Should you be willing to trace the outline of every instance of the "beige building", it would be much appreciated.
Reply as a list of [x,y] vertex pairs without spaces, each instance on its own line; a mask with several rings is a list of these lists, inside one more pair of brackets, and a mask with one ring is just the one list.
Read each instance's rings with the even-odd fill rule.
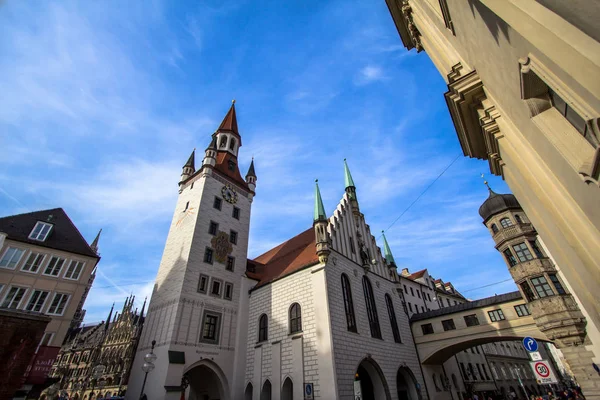
[[[63,210],[59,208],[0,218],[0,308],[20,310],[47,315],[51,317],[36,353],[44,352],[45,363],[51,364],[69,330],[79,326],[84,316],[83,304],[94,278],[96,266],[100,258],[97,251],[98,237],[89,245]],[[21,392],[21,396],[32,389],[35,384],[42,384],[47,374],[33,378],[33,370]]]
[[[576,293],[588,325],[596,329],[600,324],[600,234],[600,146],[600,42],[600,7],[597,2],[575,0],[567,2],[554,0],[483,0],[463,1],[431,0],[386,0],[403,44],[409,49],[425,50],[448,84],[448,90],[444,95],[465,155],[488,160],[491,172],[504,178],[551,253],[572,292]],[[590,362],[585,364],[586,379],[598,378]]]

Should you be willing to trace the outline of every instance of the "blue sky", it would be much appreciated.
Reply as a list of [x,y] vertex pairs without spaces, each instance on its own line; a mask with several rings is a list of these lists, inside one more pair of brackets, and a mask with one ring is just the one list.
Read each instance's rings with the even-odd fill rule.
[[[444,99],[445,84],[426,54],[405,51],[383,0],[277,1],[155,1],[43,2],[4,1],[0,5],[0,215],[6,215],[62,206],[90,242],[102,227],[100,271],[87,301],[87,323],[103,319],[113,301],[121,304],[130,291],[137,295],[138,306],[151,289],[173,213],[181,168],[193,148],[204,149],[234,98],[243,145],[239,155],[243,174],[254,155],[258,179],[251,223],[250,257],[256,256],[312,225],[314,179],[318,177],[326,209],[331,214],[343,193],[343,158],[347,158],[355,181],[361,208],[374,233],[386,229],[461,151]],[[490,176],[487,162],[460,157],[414,206],[385,233],[398,264],[413,271],[427,267],[432,275],[452,282],[469,297],[478,298],[516,289],[512,281],[481,289],[469,290],[511,278],[476,210],[488,195],[479,175],[484,172],[496,192],[509,191],[502,179]]]

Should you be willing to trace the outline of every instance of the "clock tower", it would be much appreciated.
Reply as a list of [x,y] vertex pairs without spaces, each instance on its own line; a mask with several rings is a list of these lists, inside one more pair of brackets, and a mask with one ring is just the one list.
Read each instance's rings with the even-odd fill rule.
[[[234,101],[219,127],[212,135],[200,168],[196,171],[194,151],[184,166],[179,185],[179,196],[156,279],[145,325],[137,352],[127,398],[132,399],[139,397],[143,389],[149,400],[162,399],[180,399],[182,387],[187,391],[186,398],[209,398],[232,399],[238,387],[243,387],[246,360],[245,346],[247,338],[248,290],[253,286],[245,275],[246,267],[251,206],[256,185],[256,177],[253,161],[244,180],[239,171],[238,154],[242,141],[238,128]],[[156,358],[154,371],[149,372],[146,381],[142,372],[145,355],[150,352],[154,340]]]

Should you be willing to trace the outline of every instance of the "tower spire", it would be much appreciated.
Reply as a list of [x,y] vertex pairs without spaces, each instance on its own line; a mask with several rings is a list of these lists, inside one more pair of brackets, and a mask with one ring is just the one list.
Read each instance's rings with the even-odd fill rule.
[[383,230],[382,229],[382,234],[384,245],[384,257],[390,267],[396,267],[395,261],[390,248]]
[[253,193],[256,187],[256,181],[257,179],[255,171],[254,162],[254,157],[252,157],[252,160],[245,178],[249,188]]
[[216,132],[231,132],[239,136],[235,106],[235,100],[232,100],[232,104],[229,110],[225,116],[222,122]]
[[322,200],[318,183],[318,179],[316,179],[315,182],[316,183],[315,190],[315,199],[314,216],[314,220],[315,222],[323,220],[327,219],[326,218],[324,207]]
[[351,174],[345,158],[344,159],[345,186],[345,190],[352,206],[352,210],[355,217],[359,217],[358,216],[360,212],[356,194],[356,188]]
[[353,187],[355,188],[355,185],[348,166],[347,163],[346,158],[344,158],[345,178],[345,185],[346,189]]
[[315,233],[316,253],[320,262],[326,264],[330,253],[329,242],[329,235],[327,231],[328,220],[327,220],[318,184],[318,178],[315,182],[315,198],[314,219],[313,226]]
[[113,304],[109,313],[107,320],[106,319],[105,331],[107,331],[111,322],[111,319],[114,308],[115,303],[113,301]]
[[141,324],[141,320],[144,316],[145,306],[146,306],[147,296],[144,300],[142,308],[140,314],[140,318],[139,320]]
[[181,181],[179,182],[183,182],[195,173],[195,148],[194,148],[186,163],[182,168]]
[[100,236],[102,232],[102,230],[101,228],[93,241],[90,245],[90,247],[96,254],[100,253],[98,251],[98,245]]

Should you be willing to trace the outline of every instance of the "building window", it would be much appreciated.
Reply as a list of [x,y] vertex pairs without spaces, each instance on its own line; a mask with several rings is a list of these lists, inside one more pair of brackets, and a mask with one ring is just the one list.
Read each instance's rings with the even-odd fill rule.
[[430,294],[429,293],[425,293],[427,294],[428,301],[432,301],[431,298]]
[[230,234],[229,241],[233,244],[237,244],[237,241],[238,235],[236,231],[230,230]]
[[551,288],[546,279],[544,276],[539,276],[541,277],[532,278],[531,281],[538,296],[540,298],[546,297],[555,295]]
[[455,330],[456,328],[453,319],[449,319],[445,320],[441,320],[444,331],[446,331]]
[[25,250],[17,248],[9,247],[4,254],[4,255],[0,261],[0,267],[10,269],[14,269],[19,261]]
[[44,272],[44,275],[57,276],[58,276],[61,270],[65,260],[62,258],[55,256],[53,256],[47,266]]
[[49,234],[51,230],[53,225],[44,222],[38,221],[29,236],[29,239],[40,241],[45,241]]
[[301,309],[299,303],[293,303],[289,310],[290,332],[291,334],[303,331],[302,330]]
[[259,334],[258,341],[261,342],[268,340],[268,318],[266,314],[262,314],[259,320]]
[[534,240],[529,241],[529,242],[537,258],[543,258],[545,257],[538,246],[536,241]]
[[515,266],[517,263],[516,259],[510,250],[508,248],[504,250],[503,253],[506,259],[510,266]]
[[55,293],[51,304],[48,310],[47,314],[58,315],[63,315],[65,308],[70,296],[67,294]]
[[375,301],[373,293],[372,286],[369,279],[365,276],[363,276],[363,287],[365,299],[366,306],[370,328],[371,336],[375,338],[381,339],[381,333]]
[[231,171],[235,171],[235,169],[236,165],[234,161],[230,160],[229,159],[228,166],[229,170]]
[[522,291],[528,301],[533,301],[535,298],[534,294],[531,288],[531,287],[527,281],[524,281],[524,282],[520,284]]
[[210,294],[213,296],[221,297],[221,281],[213,278],[212,283],[211,290]]
[[207,248],[205,249],[204,258],[204,262],[206,263],[213,264],[213,251],[211,248]]
[[7,308],[14,309],[18,308],[18,307],[26,292],[26,288],[16,287],[12,286],[9,290],[2,303],[2,308]]
[[559,295],[562,295],[566,294],[566,293],[563,287],[558,278],[555,274],[548,274],[548,278],[549,277],[551,282],[553,283],[556,290]]
[[229,256],[227,258],[226,270],[231,271],[233,271],[235,266],[235,257]]
[[413,312],[412,305],[410,302],[407,302],[410,312]]
[[351,253],[355,254],[355,247],[354,242],[352,237],[350,235],[349,240]]
[[417,290],[416,294],[417,292],[417,296],[420,300],[421,296],[419,290]]
[[42,346],[50,346],[51,343],[54,335],[54,332],[45,332],[39,344],[40,348]]
[[232,216],[234,218],[239,220],[240,218],[240,209],[237,207],[233,207]]
[[462,374],[464,380],[468,380],[468,376],[467,372],[463,363],[461,361],[460,366]]
[[394,340],[397,343],[402,343],[400,334],[395,313],[395,312],[392,300],[388,293],[387,295],[386,293],[385,298],[388,312],[392,329]]
[[206,294],[208,289],[209,276],[202,274],[200,274],[197,291],[200,293]]
[[411,296],[413,296],[414,298],[415,294],[413,289],[411,286],[410,290],[411,292]]
[[217,234],[218,230],[219,224],[213,221],[210,221],[209,228],[209,234],[213,235],[213,236]]
[[84,267],[85,263],[81,261],[78,261],[72,260],[64,276],[67,279],[78,280]]
[[447,0],[439,0],[439,3],[442,14],[446,28],[451,31],[454,36],[455,32],[452,20],[450,14],[447,2]]
[[504,314],[503,313],[501,309],[497,309],[497,310],[488,311],[489,319],[490,317],[491,322],[495,322],[505,320]]
[[214,344],[218,344],[219,340],[219,333],[221,314],[212,312],[205,312],[202,324],[203,328],[201,333],[200,342],[204,342]]
[[527,316],[531,314],[530,313],[526,304],[524,304],[520,305],[514,306],[516,312],[519,317]]
[[229,145],[229,149],[234,151],[235,147],[236,142],[234,138],[230,138]]
[[222,199],[215,196],[213,206],[216,209],[221,210],[222,206]]
[[23,266],[21,270],[26,272],[37,273],[42,262],[44,258],[44,255],[37,253],[31,252],[27,260]]
[[50,292],[39,290],[34,290],[25,309],[28,311],[41,312],[44,304]]
[[478,373],[478,377],[479,376],[481,380],[484,380],[484,376],[483,376],[481,368],[479,364],[478,363],[474,364],[476,365]]
[[522,224],[523,222],[521,218],[518,214],[515,214],[514,216],[516,221],[518,224]]
[[492,224],[491,227],[492,231],[494,234],[498,232],[498,228],[496,224]]
[[224,299],[228,300],[232,300],[233,292],[233,285],[232,283],[226,282],[224,286]]
[[451,306],[450,299],[448,298],[446,298],[447,304],[449,308]]
[[507,228],[513,225],[512,221],[509,218],[505,217],[500,220],[500,224],[501,224],[503,228]]
[[433,334],[434,332],[433,327],[431,323],[427,323],[429,324],[425,324],[421,325],[423,335]]
[[472,364],[470,363],[468,363],[468,367],[469,375],[470,376],[472,380],[477,380],[477,376],[475,372]]
[[343,296],[346,316],[347,325],[347,329],[352,332],[357,332],[357,328],[356,323],[354,311],[353,304],[351,289],[349,280],[346,274],[342,274],[341,279]]
[[561,98],[555,91],[548,87],[548,91],[552,106],[559,111],[561,115],[565,117],[570,124],[593,146],[596,148],[597,144],[593,137],[592,139],[593,134],[589,129],[584,119],[576,112],[572,109],[570,105]]
[[189,202],[190,201],[186,202],[186,205],[184,211],[183,209],[184,212],[188,210],[189,206]]
[[467,327],[476,326],[480,325],[479,324],[478,318],[476,314],[471,314],[473,315],[468,315],[464,316],[465,323]]
[[533,259],[533,257],[527,246],[524,242],[518,244],[513,246],[513,248],[516,253],[518,258],[519,258],[520,262],[523,262],[528,261]]

